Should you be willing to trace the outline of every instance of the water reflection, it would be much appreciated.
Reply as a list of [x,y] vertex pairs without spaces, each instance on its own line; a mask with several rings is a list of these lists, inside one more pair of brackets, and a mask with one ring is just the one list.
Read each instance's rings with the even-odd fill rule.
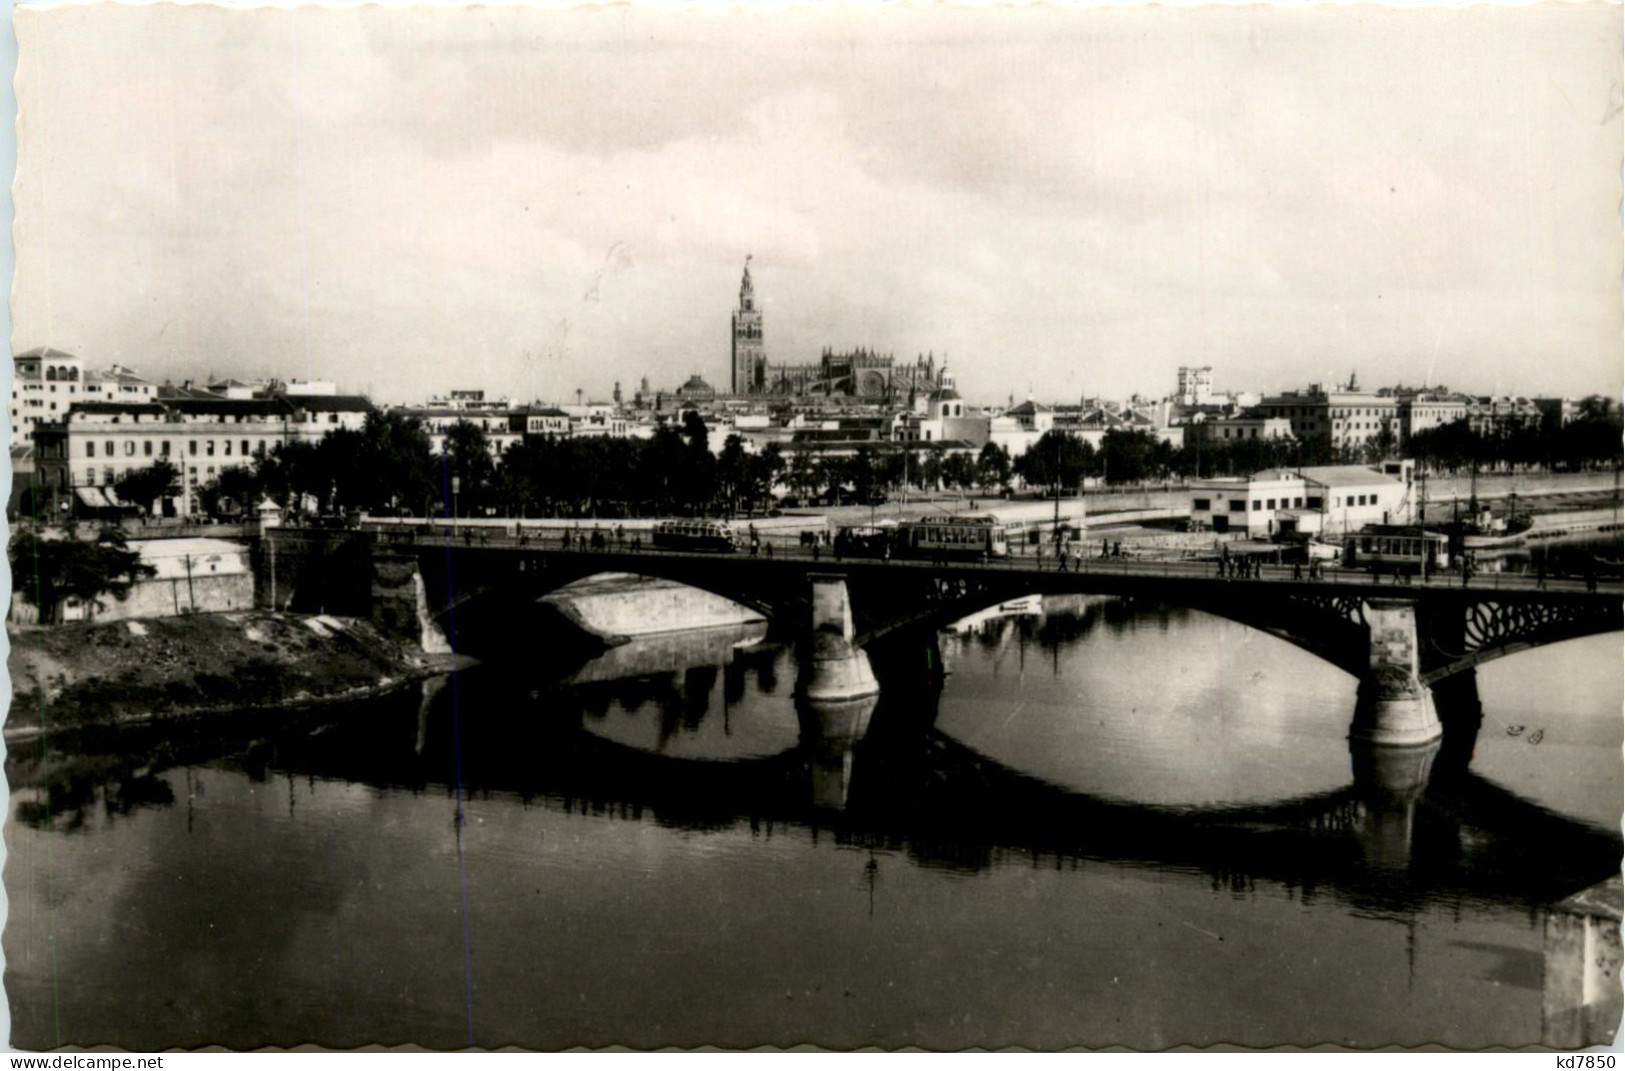
[[[1618,850],[1610,831],[1523,798],[1472,771],[1473,724],[1444,715],[1452,731],[1441,746],[1395,751],[1351,745],[1346,732],[1353,683],[1341,674],[1306,682],[1294,663],[1309,656],[1282,643],[1236,636],[1241,627],[1172,610],[1095,602],[1059,612],[993,621],[944,645],[954,670],[945,688],[908,690],[849,704],[812,704],[794,695],[794,649],[760,642],[743,649],[703,636],[693,650],[723,651],[726,661],[607,681],[589,665],[569,668],[541,687],[500,673],[465,672],[456,689],[430,684],[420,694],[228,735],[200,728],[141,747],[141,733],[85,738],[76,754],[17,747],[10,756],[17,822],[63,832],[176,800],[171,771],[205,765],[240,771],[256,784],[284,775],[421,791],[451,789],[458,752],[466,792],[574,808],[650,811],[664,823],[703,829],[754,821],[791,822],[902,847],[923,864],[977,870],[1006,851],[1238,870],[1310,887],[1332,882],[1394,891],[1387,871],[1407,871],[1410,896],[1426,896],[1432,883],[1471,895],[1529,897],[1608,869]],[[1445,858],[1544,858],[1557,843],[1571,855],[1540,874],[1414,865],[1418,839],[1452,841]],[[1133,641],[1147,629],[1176,632],[1184,662],[1155,678]],[[452,703],[461,703],[462,741],[453,741]],[[390,727],[410,711],[405,732]]]
[[[50,906],[62,927],[61,970],[172,978],[109,1012],[101,983],[53,996],[44,945],[16,926],[7,931],[8,975],[21,1043],[361,1042],[387,1040],[521,1045],[726,1043],[1128,1045],[1297,1042],[1519,1044],[1539,1038],[1539,979],[1485,965],[1539,957],[1533,910],[1619,869],[1618,836],[1571,809],[1481,774],[1476,690],[1440,705],[1450,733],[1439,747],[1400,752],[1350,748],[1353,681],[1287,646],[1199,614],[1083,599],[939,639],[952,672],[857,704],[811,705],[795,696],[796,652],[784,644],[709,636],[607,655],[622,661],[464,672],[456,682],[344,709],[12,748],[12,920]],[[1315,983],[1325,1006],[1309,1012],[1288,979],[1305,958],[1341,967]],[[246,962],[284,1004],[268,1009],[224,994]],[[1548,709],[1541,718],[1560,742],[1587,718]],[[890,653],[899,666],[940,666],[930,644]],[[113,1023],[102,1032],[49,1033],[66,1000],[67,1023]],[[463,1019],[468,955],[479,1029]],[[987,1021],[949,1020],[948,1009],[971,1009]],[[159,1002],[201,1010],[181,1020]]]

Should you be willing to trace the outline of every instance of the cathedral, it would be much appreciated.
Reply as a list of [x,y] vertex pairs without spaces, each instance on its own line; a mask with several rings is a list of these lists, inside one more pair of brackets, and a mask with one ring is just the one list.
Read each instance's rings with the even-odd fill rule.
[[802,397],[815,396],[844,398],[861,402],[911,405],[915,394],[928,394],[938,388],[938,367],[933,355],[919,356],[911,363],[897,363],[891,354],[879,354],[863,348],[838,354],[826,347],[815,365],[770,365],[767,359],[763,337],[763,314],[757,305],[747,256],[737,305],[731,320],[732,371],[731,392],[736,396]]

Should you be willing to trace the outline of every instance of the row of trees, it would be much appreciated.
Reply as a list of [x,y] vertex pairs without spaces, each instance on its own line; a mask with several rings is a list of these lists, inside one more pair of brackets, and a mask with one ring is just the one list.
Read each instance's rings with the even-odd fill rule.
[[1583,407],[1578,417],[1566,425],[1523,428],[1500,434],[1476,433],[1465,419],[1412,435],[1407,452],[1430,469],[1453,472],[1475,468],[1485,469],[1514,468],[1576,471],[1600,467],[1617,467],[1621,459],[1621,422],[1606,406]]
[[[699,415],[689,412],[682,427],[662,427],[650,440],[524,438],[497,459],[480,427],[463,421],[447,430],[442,453],[431,453],[429,435],[420,422],[397,412],[377,412],[361,430],[339,429],[316,443],[290,442],[198,489],[202,509],[211,514],[249,509],[265,497],[296,512],[313,503],[322,513],[355,510],[423,515],[609,516],[741,513],[766,507],[776,486],[801,500],[879,502],[905,488],[955,488],[996,493],[1018,483],[1050,493],[1075,493],[1093,479],[1115,484],[1253,473],[1264,469],[1378,459],[1393,448],[1375,440],[1358,449],[1334,449],[1328,443],[1281,439],[1250,439],[1176,447],[1146,432],[1109,430],[1097,446],[1062,431],[1049,431],[1017,459],[993,442],[974,455],[931,446],[913,452],[862,446],[852,457],[822,456],[802,450],[787,458],[776,444],[754,454],[734,435],[713,455],[708,430]],[[1559,428],[1495,437],[1476,435],[1463,421],[1414,435],[1408,449],[1424,466],[1454,471],[1468,466],[1529,465],[1572,469],[1621,462],[1619,419],[1604,409]],[[175,492],[179,473],[162,458],[155,465],[126,474],[114,487],[123,500],[145,504]]]

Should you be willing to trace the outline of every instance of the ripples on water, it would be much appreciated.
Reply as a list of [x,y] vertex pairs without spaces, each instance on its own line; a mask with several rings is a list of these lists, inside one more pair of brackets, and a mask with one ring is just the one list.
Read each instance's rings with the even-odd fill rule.
[[427,693],[311,715],[13,749],[6,977],[17,1046],[107,1042],[130,1047],[413,1041],[432,1046],[799,1044],[936,1047],[1315,1043],[1517,1045],[1539,1041],[1543,947],[1538,906],[1618,869],[1620,675],[1614,636],[1524,653],[1479,672],[1485,722],[1472,757],[1374,766],[1348,750],[1355,681],[1289,645],[1199,613],[1077,599],[1036,617],[992,619],[940,639],[946,686],[896,685],[874,709],[813,710],[795,700],[796,652],[757,635],[722,633],[655,640],[538,677],[491,665]]

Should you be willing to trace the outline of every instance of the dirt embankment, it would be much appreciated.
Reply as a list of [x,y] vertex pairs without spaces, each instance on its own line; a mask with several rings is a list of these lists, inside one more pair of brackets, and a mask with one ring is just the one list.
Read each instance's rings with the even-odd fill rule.
[[12,700],[4,731],[8,738],[82,726],[130,724],[177,717],[307,705],[368,695],[451,668],[447,656],[426,656],[419,648],[383,636],[367,622],[323,616],[312,617],[266,612],[241,612],[62,626],[12,631],[8,667],[12,681]]

